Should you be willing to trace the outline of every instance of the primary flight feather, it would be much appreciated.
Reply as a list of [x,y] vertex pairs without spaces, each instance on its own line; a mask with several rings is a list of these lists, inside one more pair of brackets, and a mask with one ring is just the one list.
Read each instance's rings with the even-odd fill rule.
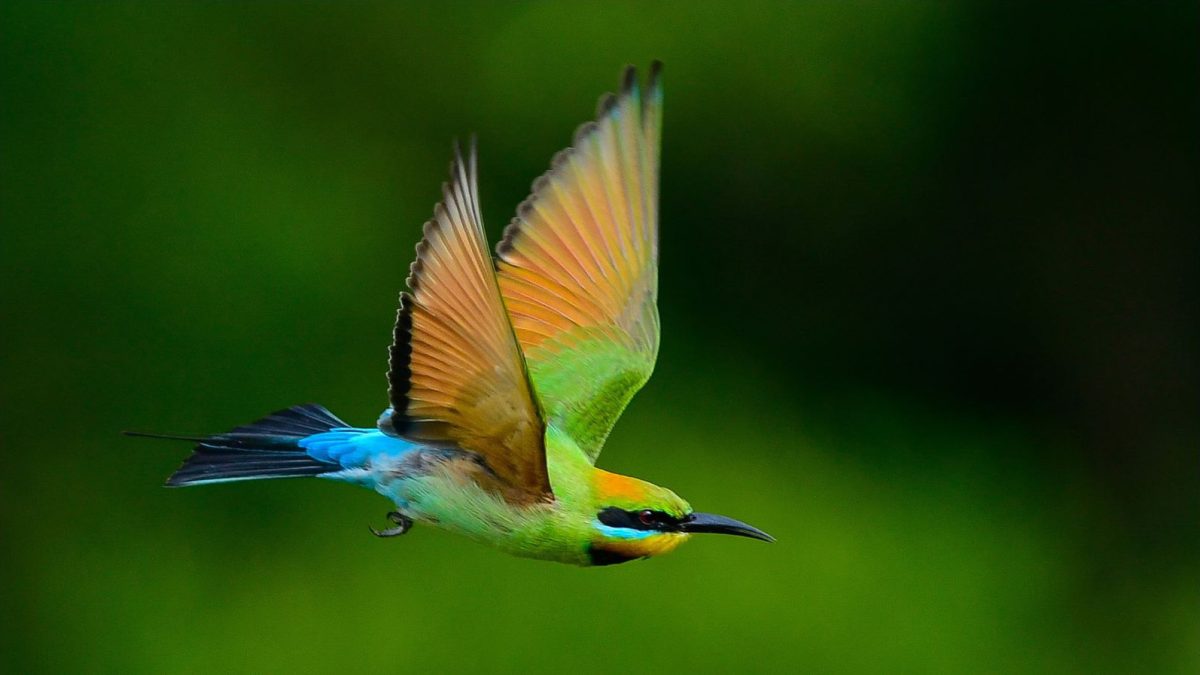
[[771,540],[764,532],[731,518],[697,512],[670,490],[593,466],[618,416],[651,375],[659,346],[657,302],[658,184],[662,107],[661,64],[655,62],[643,96],[633,67],[626,68],[619,93],[602,97],[595,120],[579,127],[572,146],[557,155],[505,232],[493,260],[486,243],[478,199],[476,150],[473,141],[464,157],[457,148],[443,195],[423,233],[397,315],[388,373],[390,405],[373,429],[351,427],[319,405],[295,406],[224,434],[200,438],[192,454],[167,482],[175,486],[310,475],[357,484],[378,491],[396,505],[388,515],[395,526],[375,534],[395,537],[420,522],[457,532],[516,555],[584,565],[604,565],[667,553],[696,532],[715,532]]

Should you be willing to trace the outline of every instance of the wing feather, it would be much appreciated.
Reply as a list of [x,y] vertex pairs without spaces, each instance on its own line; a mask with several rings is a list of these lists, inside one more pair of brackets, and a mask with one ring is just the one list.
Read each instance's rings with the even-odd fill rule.
[[594,461],[618,416],[651,374],[658,349],[657,281],[659,144],[661,119],[660,63],[652,66],[645,100],[640,93],[634,68],[626,68],[619,95],[605,95],[598,104],[597,119],[579,127],[572,146],[556,155],[549,172],[534,181],[532,195],[520,207],[497,249],[499,285],[515,332],[525,354],[531,378],[547,422],[566,430]]
[[465,163],[457,149],[449,183],[443,186],[443,201],[435,207],[433,219],[426,224],[408,280],[409,292],[402,294],[390,357],[389,392],[392,408],[379,422],[386,433],[425,443],[452,446],[477,453],[498,480],[485,485],[511,501],[522,503],[552,498],[545,461],[544,425],[531,388],[524,360],[502,300],[483,230],[478,200],[474,143]]

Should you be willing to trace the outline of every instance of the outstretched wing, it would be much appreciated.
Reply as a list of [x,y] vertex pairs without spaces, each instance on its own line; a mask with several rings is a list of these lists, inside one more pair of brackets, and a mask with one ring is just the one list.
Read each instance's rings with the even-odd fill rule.
[[523,358],[502,302],[481,221],[476,180],[476,155],[473,142],[467,163],[456,149],[449,183],[443,185],[443,202],[436,205],[433,219],[426,223],[408,281],[409,292],[402,294],[390,355],[389,392],[393,412],[381,419],[380,428],[387,433],[430,444],[453,446],[478,453],[501,484],[491,487],[511,501],[528,502],[551,498],[544,448],[544,426],[530,386]]
[[555,156],[551,170],[533,183],[533,194],[520,207],[497,249],[500,288],[547,422],[567,431],[594,462],[615,421],[652,372],[660,342],[657,308],[658,186],[662,97],[659,62],[652,64],[645,99],[640,94],[635,69],[627,67],[619,95],[601,98],[596,120],[579,127],[572,146]]

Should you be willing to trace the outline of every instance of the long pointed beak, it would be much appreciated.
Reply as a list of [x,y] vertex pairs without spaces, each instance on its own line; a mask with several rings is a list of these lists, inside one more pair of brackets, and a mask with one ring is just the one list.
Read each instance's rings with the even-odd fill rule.
[[716,533],[747,537],[769,542],[775,542],[774,538],[768,534],[752,526],[740,521],[720,515],[696,512],[679,524],[679,531],[690,533]]

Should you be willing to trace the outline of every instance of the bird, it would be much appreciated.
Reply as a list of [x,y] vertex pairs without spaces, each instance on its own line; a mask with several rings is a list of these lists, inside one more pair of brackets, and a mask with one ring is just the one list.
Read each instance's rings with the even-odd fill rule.
[[618,417],[652,373],[659,348],[658,281],[660,144],[663,106],[662,63],[654,61],[643,93],[635,67],[625,67],[618,92],[602,96],[594,119],[576,129],[571,146],[555,155],[549,170],[537,179],[491,255],[482,221],[477,183],[477,144],[473,136],[465,156],[456,141],[449,176],[432,218],[425,223],[399,304],[387,370],[389,405],[372,428],[353,427],[318,404],[297,405],[220,435],[192,436],[126,433],[196,442],[192,452],[166,482],[173,487],[295,477],[316,477],[366,487],[391,500],[390,528],[370,530],[379,537],[397,537],[419,523],[451,531],[517,556],[585,566],[605,566],[665,554],[697,533],[718,533],[774,542],[764,531],[730,517],[694,511],[688,502],[667,488],[599,468],[595,463]]

